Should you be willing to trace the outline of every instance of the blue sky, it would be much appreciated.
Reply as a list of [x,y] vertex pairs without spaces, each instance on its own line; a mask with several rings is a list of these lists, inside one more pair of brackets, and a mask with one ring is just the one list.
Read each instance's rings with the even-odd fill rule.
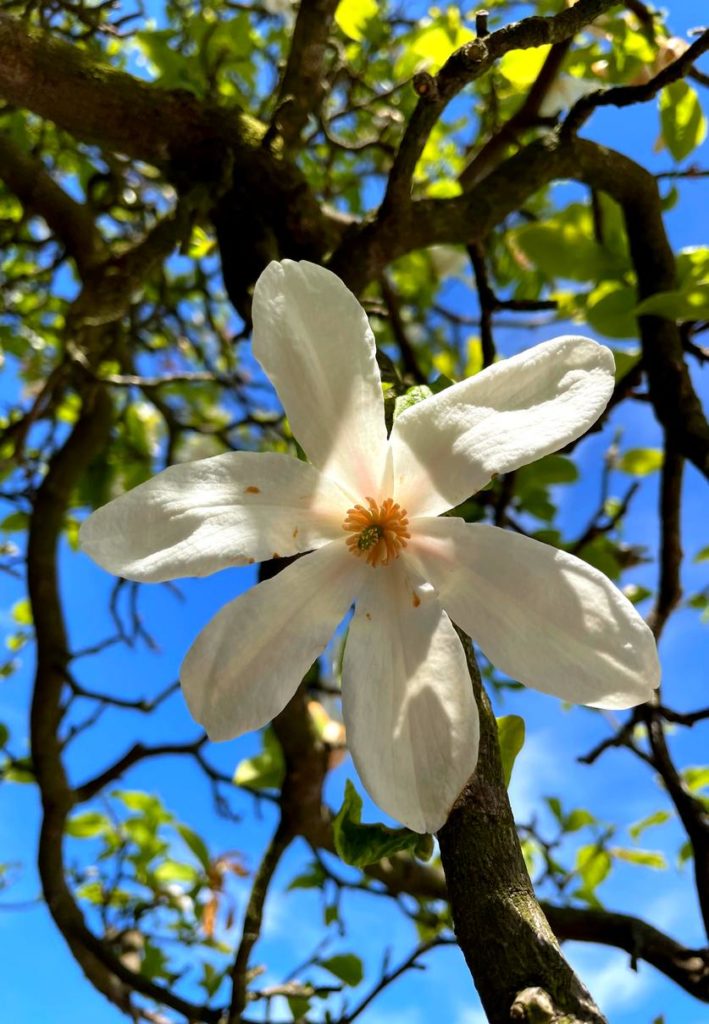
[[[21,911],[10,906],[36,899],[39,885],[32,863],[38,820],[37,794],[30,786],[0,786],[0,861],[23,861],[17,883],[0,897],[0,957],[5,1015],[28,1024],[72,1024],[84,1020],[107,1024],[125,1020],[84,979],[41,904]],[[593,770],[578,764],[576,758],[609,732],[603,716],[583,709],[563,710],[556,700],[526,691],[507,695],[500,712],[523,714],[529,736],[516,765],[510,794],[519,820],[545,819],[542,797],[560,792],[571,806],[582,806],[623,828],[666,805],[661,788],[629,753],[611,750]],[[114,649],[109,656],[81,663],[83,682],[126,697],[154,694],[175,678],[189,641],[223,604],[254,582],[254,570],[243,569],[181,584],[182,602],[165,587],[143,588],[140,604],[159,644],[159,651]],[[668,1024],[701,1024],[707,1010],[642,963],[637,974],[628,971],[625,953],[570,943],[566,952],[608,1015],[619,1024],[646,1024],[663,1012]],[[254,824],[249,798],[236,793],[234,805],[243,810],[249,828],[230,825],[215,817],[208,788],[180,759],[167,759],[137,769],[122,780],[125,787],[158,791],[169,809],[206,836],[214,852],[238,848],[253,868],[273,824],[269,807]],[[427,972],[410,975],[382,996],[361,1019],[366,1024],[420,1024],[434,1017],[456,1024],[485,1024],[465,966],[457,949],[444,949],[431,955]],[[274,981],[300,962],[322,937],[322,905],[316,893],[286,891],[289,880],[301,870],[308,853],[297,843],[279,867],[269,900],[263,936],[254,958],[270,965],[267,979]],[[609,908],[636,913],[689,944],[705,944],[687,868],[648,875],[648,869],[620,865],[599,893]],[[70,761],[71,778],[78,782],[115,758],[131,741],[187,740],[198,733],[178,693],[153,717],[131,721],[124,732],[108,719],[75,744]],[[700,625],[696,611],[679,611],[670,622],[661,644],[667,703],[681,710],[705,704],[709,627]],[[363,956],[374,979],[386,945],[393,949],[392,961],[407,954],[414,940],[410,924],[370,896],[349,893],[345,898],[348,938],[333,936],[327,952],[353,951]],[[61,558],[61,580],[73,646],[82,647],[102,638],[110,629],[104,610],[112,580],[82,556],[64,549]],[[627,111],[600,110],[585,134],[623,150],[653,171],[671,169],[670,157],[652,152],[658,132],[657,109],[653,103]],[[599,458],[616,427],[613,418],[606,431],[588,439],[578,451],[583,482],[558,494],[568,528],[584,524],[597,499]],[[696,471],[686,468],[684,524],[687,559],[683,581],[686,594],[706,584],[706,569],[691,563],[691,556],[706,544],[706,497]],[[700,204],[701,181],[685,183],[682,201],[668,214],[667,223],[674,249],[707,243],[706,201]],[[26,710],[32,671],[31,653],[25,650],[19,672],[0,686],[0,720],[8,723],[16,743],[27,733]],[[657,476],[646,478],[628,519],[627,537],[656,551]],[[623,448],[659,445],[661,435],[648,407],[623,409]],[[249,736],[211,749],[211,758],[227,772],[259,747],[257,736]],[[685,730],[673,736],[673,750],[680,766],[706,761],[699,732]],[[673,823],[646,835],[643,846],[664,851],[673,866],[682,835]],[[705,5],[697,0],[676,4],[672,23],[677,35],[706,17]],[[509,353],[562,331],[497,332],[502,351]],[[9,610],[22,592],[8,577],[0,576],[0,618],[10,628]],[[328,796],[333,806],[339,805],[350,762],[330,774]],[[655,561],[628,574],[624,582],[655,582]],[[10,366],[1,386],[0,402],[12,400],[15,382]],[[244,912],[244,884],[234,890],[238,913]],[[706,376],[694,375],[699,392],[709,400]],[[629,481],[617,473],[612,491],[619,494]],[[368,801],[364,813],[374,820],[382,816]],[[706,147],[691,159],[706,164]],[[377,939],[386,920],[386,943]],[[619,835],[617,845],[631,845],[629,838]]]

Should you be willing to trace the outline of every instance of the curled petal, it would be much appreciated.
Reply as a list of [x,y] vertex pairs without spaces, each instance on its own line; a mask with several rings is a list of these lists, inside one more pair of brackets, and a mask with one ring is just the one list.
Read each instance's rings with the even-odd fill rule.
[[629,708],[649,700],[659,684],[660,670],[654,636],[638,612],[605,575],[574,556],[518,534],[490,526],[465,524],[461,519],[418,519],[411,547],[453,621],[477,642],[489,660],[507,675],[527,685],[571,702],[609,709]]
[[584,433],[598,418],[610,398],[614,383],[614,360],[611,350],[587,338],[564,336],[548,342],[493,365],[478,374],[408,408],[395,421],[391,436],[394,465],[394,495],[411,516],[435,515],[452,508],[486,485],[493,475],[511,471],[555,451]]
[[237,452],[173,466],[94,512],[82,525],[79,537],[81,548],[106,570],[132,580],[158,582],[189,576],[203,576],[229,566],[236,566],[309,550],[342,536],[342,520],[348,501],[337,485],[323,477],[314,467],[283,454]]
[[343,709],[348,743],[361,780],[376,803],[390,815],[417,832],[436,832],[445,822],[453,804],[476,765],[479,735],[478,714],[463,648],[451,622],[431,592],[416,586],[401,563],[372,571],[358,602],[346,643],[343,672]]
[[307,671],[323,650],[354,599],[367,569],[355,561],[342,541],[329,544],[296,561],[276,576],[259,584],[225,606],[200,633],[185,657],[180,674],[183,691],[193,717],[203,725],[212,740],[226,740],[266,724],[283,709]]

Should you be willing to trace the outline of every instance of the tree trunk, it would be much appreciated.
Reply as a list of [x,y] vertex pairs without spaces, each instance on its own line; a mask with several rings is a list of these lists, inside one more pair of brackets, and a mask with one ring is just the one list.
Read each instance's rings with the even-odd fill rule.
[[470,640],[463,638],[467,659],[480,712],[481,736],[478,766],[452,810],[450,817],[438,834],[457,938],[491,1024],[509,1024],[513,1021],[527,1021],[544,1024],[604,1024],[605,1019],[564,958],[555,937],[539,905],[524,862],[503,776],[495,718],[483,687]]

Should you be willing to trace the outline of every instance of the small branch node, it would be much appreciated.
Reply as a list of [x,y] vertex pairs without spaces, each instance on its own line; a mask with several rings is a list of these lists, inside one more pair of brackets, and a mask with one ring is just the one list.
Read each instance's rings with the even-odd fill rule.
[[419,97],[435,101],[438,97],[438,88],[435,78],[427,72],[419,72],[413,76],[413,88]]
[[488,24],[489,12],[483,9],[476,12],[475,19],[475,28],[478,39],[482,39],[490,34]]

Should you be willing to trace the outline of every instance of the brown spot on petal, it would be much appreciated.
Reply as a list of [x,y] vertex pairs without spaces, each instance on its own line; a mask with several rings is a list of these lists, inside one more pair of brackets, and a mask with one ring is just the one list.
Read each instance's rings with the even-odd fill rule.
[[279,558],[281,557],[279,553],[274,551],[272,554],[272,558]]
[[418,608],[421,604],[421,600],[419,596],[414,592],[412,592],[412,603],[414,608]]
[[297,526],[293,529],[292,536],[294,538],[298,537],[299,529]]
[[254,564],[255,560],[254,558],[248,558],[247,560],[247,564]]
[[257,494],[261,493],[261,489],[256,486],[252,485],[245,488],[245,493],[253,494]]
[[371,621],[372,617],[370,613],[369,612],[365,612],[365,618],[370,621]]

